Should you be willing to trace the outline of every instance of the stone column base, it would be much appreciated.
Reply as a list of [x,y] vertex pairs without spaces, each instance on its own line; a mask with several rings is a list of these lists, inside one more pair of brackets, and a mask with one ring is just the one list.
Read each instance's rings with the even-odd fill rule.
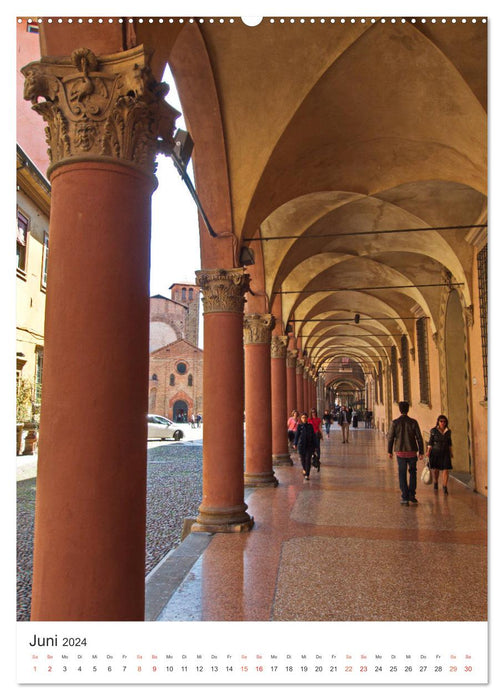
[[278,486],[278,480],[275,475],[273,471],[268,471],[270,472],[258,473],[244,474],[244,481],[245,487],[274,487]]
[[254,526],[254,518],[246,513],[247,505],[244,503],[242,507],[224,508],[206,508],[200,507],[198,516],[195,523],[192,525],[191,532],[210,532],[215,533],[222,532],[235,533],[248,531]]
[[273,466],[293,466],[293,461],[289,454],[282,454],[276,455],[272,455]]

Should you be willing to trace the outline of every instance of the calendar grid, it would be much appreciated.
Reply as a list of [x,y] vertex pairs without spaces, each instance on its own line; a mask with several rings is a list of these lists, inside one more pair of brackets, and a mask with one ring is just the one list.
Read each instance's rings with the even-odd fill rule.
[[228,623],[119,623],[110,625],[101,623],[67,624],[18,623],[18,682],[22,684],[69,683],[121,683],[178,684],[182,683],[329,684],[431,683],[442,684],[469,684],[486,683],[488,679],[486,663],[487,623],[240,623],[240,635],[235,635],[236,625]]

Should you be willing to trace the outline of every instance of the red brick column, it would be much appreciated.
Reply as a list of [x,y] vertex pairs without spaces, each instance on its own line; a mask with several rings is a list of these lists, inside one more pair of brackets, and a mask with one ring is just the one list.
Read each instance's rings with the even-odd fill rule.
[[245,451],[246,457],[245,486],[258,487],[279,485],[272,468],[271,375],[271,331],[274,326],[274,318],[269,314],[246,314],[244,320],[245,380],[245,409],[246,431]]
[[301,413],[306,410],[305,408],[304,393],[303,374],[304,364],[302,360],[298,359],[296,363],[296,390],[297,410]]
[[273,466],[279,466],[292,465],[292,460],[289,454],[287,434],[287,420],[286,399],[287,395],[286,362],[286,358],[287,336],[281,336],[277,335],[272,337],[271,344],[271,372],[272,394],[272,438]]
[[150,200],[155,185],[154,160],[158,147],[172,148],[175,112],[163,99],[165,90],[152,79],[142,48],[123,53],[118,57],[99,58],[86,49],[79,49],[69,58],[34,63],[24,68],[25,94],[50,127],[46,131],[51,157],[50,177],[52,189],[42,402],[36,502],[31,620],[107,621],[144,620],[147,428],[146,424],[148,363],[149,311]]
[[243,500],[244,486],[244,450],[243,446],[244,382],[243,319],[244,295],[248,289],[249,276],[240,268],[228,270],[205,270],[197,272],[197,282],[203,292],[204,324],[203,420],[203,496],[196,523],[192,527],[193,531],[220,532],[238,532],[251,529],[254,519],[246,513],[247,507]]
[[312,397],[310,392],[309,379],[308,369],[306,364],[303,369],[303,395],[304,397],[305,409],[309,414],[312,407],[311,402]]
[[314,374],[313,369],[309,374],[309,380],[311,396],[311,407],[317,408],[317,403],[316,386]]
[[287,370],[286,368],[287,376],[287,388],[286,393],[287,397],[286,402],[286,412],[287,416],[290,416],[291,412],[297,408],[296,381],[296,366],[297,350],[287,350]]

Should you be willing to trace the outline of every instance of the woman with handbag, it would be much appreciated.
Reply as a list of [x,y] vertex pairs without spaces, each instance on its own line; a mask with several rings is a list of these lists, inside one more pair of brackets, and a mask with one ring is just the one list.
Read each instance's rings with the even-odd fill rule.
[[448,418],[444,415],[439,415],[435,427],[431,429],[429,440],[427,444],[427,456],[429,460],[429,464],[434,476],[434,490],[438,490],[439,473],[442,472],[442,482],[444,495],[448,495],[448,488],[449,470],[452,470],[452,461],[453,457],[452,448],[451,430],[448,427]]

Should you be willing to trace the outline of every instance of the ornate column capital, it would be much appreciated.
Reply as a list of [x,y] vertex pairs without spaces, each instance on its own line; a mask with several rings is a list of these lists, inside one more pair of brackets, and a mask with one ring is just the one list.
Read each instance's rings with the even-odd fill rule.
[[270,344],[271,340],[271,331],[275,326],[275,318],[270,314],[264,314],[254,313],[252,314],[245,314],[244,319],[244,344]]
[[217,269],[196,271],[196,284],[201,288],[203,295],[203,306],[205,314],[222,312],[243,313],[245,300],[244,296],[249,288],[250,275],[244,273],[243,268],[235,268],[229,270]]
[[285,359],[287,352],[288,336],[273,335],[271,339],[271,359]]
[[288,369],[292,369],[296,367],[297,363],[298,350],[289,350],[288,348],[287,353],[287,367]]
[[[45,132],[50,160],[49,174],[56,166],[81,161],[112,161],[132,166],[149,175],[155,172],[155,158],[158,152],[171,153],[174,145],[173,136],[175,121],[180,114],[164,100],[169,88],[167,84],[156,82],[149,67],[150,55],[140,46],[124,52],[98,57],[88,48],[77,48],[70,57],[44,57],[21,68],[25,77],[24,98],[32,102],[33,108],[47,123]],[[46,98],[41,103],[38,98]]]
[[298,358],[296,361],[296,374],[303,375],[304,369],[304,362],[302,359]]
[[309,368],[305,366],[303,368],[303,377],[304,379],[308,379],[309,375]]

